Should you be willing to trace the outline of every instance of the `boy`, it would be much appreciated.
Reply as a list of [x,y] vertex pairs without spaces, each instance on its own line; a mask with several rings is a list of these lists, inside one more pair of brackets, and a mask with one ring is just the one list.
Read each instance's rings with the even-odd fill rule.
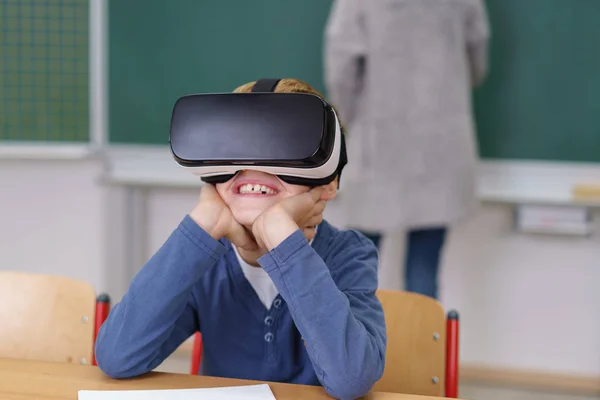
[[[243,170],[226,182],[202,187],[198,204],[183,220],[166,242],[135,277],[121,302],[114,307],[99,333],[96,348],[98,365],[107,374],[115,378],[133,377],[154,369],[194,332],[201,331],[203,339],[202,373],[206,375],[303,384],[322,385],[329,394],[338,398],[355,398],[366,394],[382,375],[385,361],[386,335],[382,307],[375,295],[377,287],[377,249],[364,236],[352,231],[339,231],[323,220],[322,215],[326,202],[336,197],[338,177],[328,185],[313,188],[285,183],[276,176],[259,171]],[[304,82],[292,79],[282,79],[274,92],[300,92],[321,95]],[[238,88],[235,92],[250,92],[254,82]]]

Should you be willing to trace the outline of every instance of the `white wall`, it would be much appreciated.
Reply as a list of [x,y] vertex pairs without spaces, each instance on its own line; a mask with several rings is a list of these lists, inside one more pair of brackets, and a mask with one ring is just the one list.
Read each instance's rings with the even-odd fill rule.
[[[446,305],[460,310],[462,319],[462,355],[465,361],[502,367],[514,367],[600,375],[600,315],[597,308],[600,303],[600,235],[584,238],[528,235],[514,233],[511,229],[512,216],[508,207],[488,205],[468,224],[457,229],[451,237],[442,278],[444,287],[443,300]],[[599,231],[600,213],[595,213],[595,231]]]
[[21,270],[36,272],[60,274],[88,281],[100,290],[104,290],[106,286],[104,271],[104,241],[102,235],[104,222],[103,207],[103,190],[97,183],[101,170],[101,165],[97,160],[79,161],[32,161],[0,160],[0,269]]
[[[587,238],[522,235],[512,232],[512,215],[508,206],[486,204],[470,222],[453,230],[449,236],[441,278],[442,301],[446,307],[455,307],[460,311],[462,332],[461,355],[463,362],[492,366],[600,375],[600,315],[597,311],[600,298],[600,234]],[[56,273],[87,280],[100,290],[109,290],[116,300],[126,288],[126,277],[140,267],[127,265],[123,243],[129,232],[123,206],[128,197],[122,188],[106,188],[100,184],[101,166],[98,161],[25,162],[0,160],[0,269],[18,269]],[[145,259],[157,249],[196,202],[199,193],[190,189],[156,189],[147,191]],[[400,235],[385,239],[383,244],[381,272],[381,287],[400,288],[404,240]],[[333,223],[342,224],[334,203],[327,208],[326,217]]]

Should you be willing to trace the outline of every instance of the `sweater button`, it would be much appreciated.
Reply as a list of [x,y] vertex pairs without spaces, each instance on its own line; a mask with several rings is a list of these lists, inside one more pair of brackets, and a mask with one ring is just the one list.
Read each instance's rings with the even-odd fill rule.
[[274,300],[273,304],[276,308],[280,308],[281,306],[282,300],[278,298]]
[[274,336],[273,333],[269,332],[267,333],[266,333],[264,337],[265,341],[269,343],[273,341],[274,340]]
[[264,321],[267,326],[269,326],[273,324],[273,318],[271,316],[267,316]]

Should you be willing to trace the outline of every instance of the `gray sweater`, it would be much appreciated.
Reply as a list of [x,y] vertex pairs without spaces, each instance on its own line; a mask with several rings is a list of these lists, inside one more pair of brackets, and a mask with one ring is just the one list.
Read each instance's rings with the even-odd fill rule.
[[368,230],[395,231],[418,227],[450,224],[470,214],[477,204],[476,191],[477,149],[472,115],[471,88],[485,78],[487,67],[487,46],[489,35],[487,16],[481,0],[334,0],[325,35],[325,78],[329,99],[338,110],[342,121],[348,127],[348,145],[349,163],[342,177],[340,200],[346,211],[346,220],[351,227]]

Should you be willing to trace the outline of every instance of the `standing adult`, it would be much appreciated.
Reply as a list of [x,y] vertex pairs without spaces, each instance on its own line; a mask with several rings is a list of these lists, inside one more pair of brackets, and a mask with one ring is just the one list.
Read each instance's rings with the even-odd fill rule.
[[340,199],[346,211],[346,221],[350,227],[361,230],[378,245],[382,235],[399,231],[408,232],[405,271],[406,290],[438,298],[437,280],[440,260],[448,228],[454,223],[470,215],[477,205],[476,188],[477,147],[472,113],[471,88],[483,81],[487,71],[487,52],[489,37],[488,19],[482,0],[334,0],[325,33],[325,78],[328,95],[347,127],[349,160]]

